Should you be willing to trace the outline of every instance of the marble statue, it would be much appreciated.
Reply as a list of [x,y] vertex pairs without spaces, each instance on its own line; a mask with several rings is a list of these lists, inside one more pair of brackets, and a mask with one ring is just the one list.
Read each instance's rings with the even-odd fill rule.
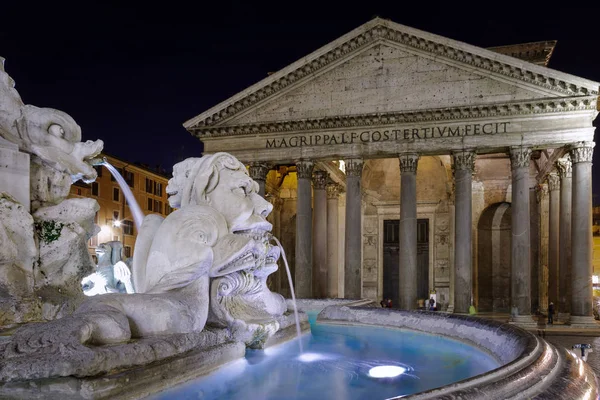
[[110,242],[102,243],[97,246],[95,250],[97,261],[96,272],[85,277],[81,282],[83,293],[87,296],[92,296],[109,293],[134,293],[130,269],[125,262],[121,260],[122,247],[122,243],[118,241],[112,241]]
[[84,299],[80,283],[82,278],[93,270],[94,265],[87,251],[87,240],[99,231],[93,221],[99,206],[93,199],[66,199],[72,183],[80,179],[91,183],[96,177],[96,172],[88,161],[101,152],[104,143],[100,140],[82,142],[81,129],[69,115],[61,111],[24,104],[14,86],[14,82],[4,70],[4,59],[0,58],[0,328],[33,321],[53,319],[72,312]]
[[171,206],[178,209],[165,218],[152,214],[145,218],[137,238],[132,271],[136,294],[111,293],[88,298],[71,316],[39,325],[31,325],[18,329],[7,343],[0,343],[0,352],[5,356],[0,362],[0,381],[8,381],[69,375],[86,376],[148,363],[178,354],[200,344],[201,334],[206,325],[225,328],[231,339],[243,342],[250,347],[260,347],[278,330],[287,306],[283,296],[270,292],[266,285],[266,277],[276,270],[280,250],[270,243],[272,225],[265,219],[272,209],[271,204],[258,195],[258,184],[250,178],[244,165],[228,153],[218,153],[198,158],[189,159],[175,165],[167,189]]

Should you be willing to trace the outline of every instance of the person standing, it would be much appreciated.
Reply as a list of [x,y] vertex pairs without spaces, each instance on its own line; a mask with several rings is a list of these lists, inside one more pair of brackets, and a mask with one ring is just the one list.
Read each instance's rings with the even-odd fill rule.
[[432,295],[429,300],[429,311],[434,311],[436,310],[435,305],[435,301]]
[[550,302],[548,308],[548,324],[553,324],[554,305],[553,303],[554,302]]

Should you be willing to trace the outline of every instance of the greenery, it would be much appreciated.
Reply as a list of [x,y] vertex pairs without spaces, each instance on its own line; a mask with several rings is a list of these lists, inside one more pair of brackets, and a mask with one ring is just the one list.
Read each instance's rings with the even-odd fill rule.
[[54,220],[49,220],[35,223],[38,236],[42,241],[46,243],[50,243],[59,239],[61,234],[62,229],[65,224],[58,222]]

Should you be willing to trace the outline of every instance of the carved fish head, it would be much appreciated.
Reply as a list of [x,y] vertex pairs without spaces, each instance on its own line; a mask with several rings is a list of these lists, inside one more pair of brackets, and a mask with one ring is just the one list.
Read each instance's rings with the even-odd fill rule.
[[16,122],[17,130],[21,140],[20,148],[39,157],[43,163],[59,171],[70,174],[74,183],[78,178],[88,182],[95,180],[97,176],[95,169],[87,162],[97,156],[104,149],[102,140],[81,142],[81,128],[76,123],[71,116],[61,111],[48,108],[40,108],[26,104],[22,109],[21,115]]

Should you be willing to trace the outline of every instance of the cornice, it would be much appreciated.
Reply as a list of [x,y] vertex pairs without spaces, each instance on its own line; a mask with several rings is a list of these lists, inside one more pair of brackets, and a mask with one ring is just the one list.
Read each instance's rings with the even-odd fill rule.
[[332,129],[341,128],[358,128],[362,127],[412,123],[460,120],[472,118],[503,117],[583,111],[596,111],[597,96],[563,98],[542,99],[492,104],[397,112],[347,115],[310,119],[266,122],[228,126],[219,126],[199,128],[195,130],[195,135],[201,138],[266,133],[277,133]]
[[455,61],[470,67],[496,74],[566,96],[579,96],[598,95],[598,85],[594,82],[552,70],[473,46],[448,39],[377,18],[333,42],[333,47],[326,46],[244,91],[238,95],[185,122],[184,127],[190,131],[194,131],[221,123],[307,77],[312,76],[337,61],[346,57],[352,53],[380,41],[396,43],[428,54],[432,57]]

